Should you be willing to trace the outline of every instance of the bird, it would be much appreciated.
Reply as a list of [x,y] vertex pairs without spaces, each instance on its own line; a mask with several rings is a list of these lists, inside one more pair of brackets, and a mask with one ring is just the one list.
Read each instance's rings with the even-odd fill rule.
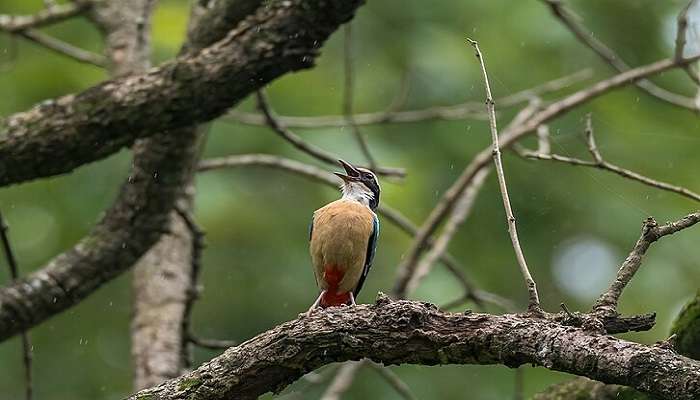
[[341,166],[345,169],[345,173],[333,172],[343,181],[340,187],[342,194],[341,198],[328,204],[314,212],[309,229],[309,247],[316,283],[321,292],[306,314],[310,315],[314,309],[346,305],[356,305],[356,299],[371,268],[376,250],[379,233],[379,220],[376,213],[380,198],[380,188],[376,175],[370,170],[355,166],[343,160],[338,160]]

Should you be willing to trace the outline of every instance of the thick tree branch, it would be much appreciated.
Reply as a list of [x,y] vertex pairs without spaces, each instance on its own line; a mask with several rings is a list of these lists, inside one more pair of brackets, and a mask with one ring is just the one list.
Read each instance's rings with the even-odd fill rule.
[[287,72],[311,67],[319,47],[340,24],[349,20],[362,1],[279,0],[267,2],[222,40],[195,54],[182,56],[144,74],[111,80],[75,95],[65,96],[54,101],[46,101],[28,111],[13,115],[0,122],[0,186],[68,172],[83,164],[100,159],[130,145],[138,138],[211,120],[265,84]]
[[[88,159],[97,159],[105,148],[115,150],[140,135],[151,135],[153,129],[163,130],[180,126],[188,126],[219,114],[230,104],[241,99],[264,83],[290,70],[309,66],[317,48],[338,25],[350,18],[360,1],[273,1],[260,9],[220,42],[194,56],[186,56],[144,75],[126,77],[105,83],[76,96],[67,96],[49,106],[39,106],[28,112],[12,117],[1,123],[11,132],[0,140],[0,180],[5,183],[60,170],[64,173]],[[158,134],[158,139],[148,144],[148,157],[137,157],[129,183],[123,186],[119,199],[94,230],[74,248],[55,258],[48,265],[16,284],[0,289],[0,341],[31,327],[79,302],[103,284],[128,269],[160,236],[166,228],[172,206],[189,178],[189,167],[196,154],[194,147],[197,137],[190,129]],[[25,165],[23,171],[14,170],[13,164],[23,159],[33,165]],[[134,136],[125,142],[113,135]]]
[[519,315],[455,314],[439,312],[433,305],[409,301],[393,301],[381,296],[376,305],[361,305],[351,308],[334,308],[285,323],[255,337],[215,358],[191,373],[131,396],[132,400],[152,397],[156,399],[253,399],[269,391],[277,392],[306,373],[329,363],[366,358],[387,365],[406,363],[428,365],[451,364],[501,364],[511,367],[527,364],[539,365],[551,369],[589,377],[603,382],[628,385],[654,394],[663,399],[690,400],[700,396],[700,363],[660,347],[643,345],[562,325],[547,319],[535,319]]

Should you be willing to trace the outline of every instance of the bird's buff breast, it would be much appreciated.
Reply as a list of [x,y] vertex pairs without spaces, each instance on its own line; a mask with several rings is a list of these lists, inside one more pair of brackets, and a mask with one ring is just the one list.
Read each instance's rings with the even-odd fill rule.
[[360,278],[363,269],[367,251],[368,241],[373,229],[373,213],[366,207],[358,203],[345,201],[337,201],[320,209],[314,213],[314,223],[310,249],[317,282],[322,289],[335,289],[339,293],[353,290]]

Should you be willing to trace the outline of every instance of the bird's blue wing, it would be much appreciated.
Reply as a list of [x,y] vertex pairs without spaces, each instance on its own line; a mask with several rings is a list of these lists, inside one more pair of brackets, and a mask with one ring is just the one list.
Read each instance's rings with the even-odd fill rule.
[[373,223],[373,230],[368,241],[368,246],[366,254],[365,262],[361,277],[360,278],[357,285],[353,293],[356,299],[358,295],[371,268],[374,256],[375,256],[378,238],[379,237],[380,229],[378,217],[374,214]]

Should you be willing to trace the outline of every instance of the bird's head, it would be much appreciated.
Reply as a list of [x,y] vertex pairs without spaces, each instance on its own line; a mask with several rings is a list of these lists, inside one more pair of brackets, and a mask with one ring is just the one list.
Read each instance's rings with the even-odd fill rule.
[[375,174],[371,171],[367,169],[355,166],[343,160],[338,160],[345,170],[345,174],[337,172],[333,173],[343,180],[341,188],[343,194],[343,198],[346,198],[361,202],[375,211],[379,203],[380,193],[380,187]]

